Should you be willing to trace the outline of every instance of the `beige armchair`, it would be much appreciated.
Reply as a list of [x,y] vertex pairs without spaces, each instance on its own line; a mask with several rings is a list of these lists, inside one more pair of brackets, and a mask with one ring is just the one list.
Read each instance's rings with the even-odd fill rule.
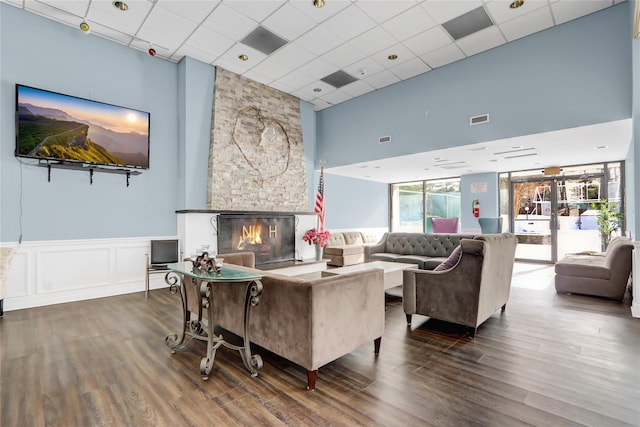
[[504,311],[509,297],[517,239],[512,233],[481,235],[473,239],[461,239],[461,256],[454,266],[447,270],[438,271],[422,270],[404,270],[403,304],[409,326],[412,314],[418,314],[449,322],[467,326],[469,336],[474,337],[478,327],[500,308]]

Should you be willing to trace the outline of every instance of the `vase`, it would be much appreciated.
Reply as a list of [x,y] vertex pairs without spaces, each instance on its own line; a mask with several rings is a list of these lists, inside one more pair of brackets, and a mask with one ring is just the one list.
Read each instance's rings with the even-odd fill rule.
[[315,252],[316,256],[315,257],[317,261],[323,260],[322,259],[323,251],[323,247],[319,245],[315,245]]

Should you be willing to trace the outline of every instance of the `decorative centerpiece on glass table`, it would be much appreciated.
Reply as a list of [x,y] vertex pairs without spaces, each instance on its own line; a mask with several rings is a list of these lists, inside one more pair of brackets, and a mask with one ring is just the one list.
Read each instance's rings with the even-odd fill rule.
[[327,240],[331,238],[331,233],[327,230],[318,230],[315,228],[307,230],[303,236],[303,240],[311,245],[314,244],[316,251],[316,260],[322,260],[322,255],[323,249],[326,244]]

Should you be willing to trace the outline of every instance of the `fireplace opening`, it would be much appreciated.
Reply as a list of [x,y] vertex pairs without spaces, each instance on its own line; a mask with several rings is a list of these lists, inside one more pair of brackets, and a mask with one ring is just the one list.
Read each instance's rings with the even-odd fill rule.
[[280,262],[293,261],[295,257],[295,215],[239,214],[219,214],[218,219],[218,253],[247,252],[254,252],[256,265],[260,265]]

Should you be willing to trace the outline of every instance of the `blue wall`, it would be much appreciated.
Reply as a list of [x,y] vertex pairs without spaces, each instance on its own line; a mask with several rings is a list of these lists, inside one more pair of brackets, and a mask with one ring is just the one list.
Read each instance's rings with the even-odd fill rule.
[[[472,200],[478,199],[480,203],[480,217],[499,217],[499,194],[498,173],[483,173],[485,174],[462,175],[460,180],[461,206],[461,215],[460,226],[461,230],[468,229],[480,229],[479,223],[472,213]],[[479,184],[486,185],[486,192],[472,192],[473,184]]]
[[[327,229],[385,228],[389,226],[389,185],[387,184],[329,174],[325,173],[325,225]],[[315,179],[316,190],[319,177],[318,173]]]
[[[177,66],[128,48],[4,4],[0,4],[0,103],[0,176],[2,216],[0,220],[0,242],[18,241],[22,222],[23,240],[43,240],[174,235],[176,231],[177,170],[176,165],[178,131]],[[47,182],[47,169],[20,163],[13,155],[15,140],[14,116],[16,83],[150,112],[151,116],[150,139],[150,169],[137,176],[131,176],[131,186],[127,188],[125,175],[95,173],[93,186],[89,184],[89,173],[84,171],[52,170],[51,182]]]
[[[633,76],[632,80],[633,108],[633,121],[632,146],[629,151],[626,164],[627,172],[626,193],[627,211],[626,224],[634,239],[638,241],[638,226],[640,226],[640,210],[637,209],[637,202],[636,189],[640,189],[640,39],[633,39],[630,54],[632,58],[632,70]],[[632,21],[634,14],[634,2],[627,2],[630,19]]]
[[[318,158],[326,159],[331,167],[456,146],[622,119],[631,117],[631,72],[629,6],[624,3],[453,63],[318,112]],[[490,124],[472,127],[468,125],[469,116],[490,113]],[[393,135],[392,144],[377,144],[378,136]]]

